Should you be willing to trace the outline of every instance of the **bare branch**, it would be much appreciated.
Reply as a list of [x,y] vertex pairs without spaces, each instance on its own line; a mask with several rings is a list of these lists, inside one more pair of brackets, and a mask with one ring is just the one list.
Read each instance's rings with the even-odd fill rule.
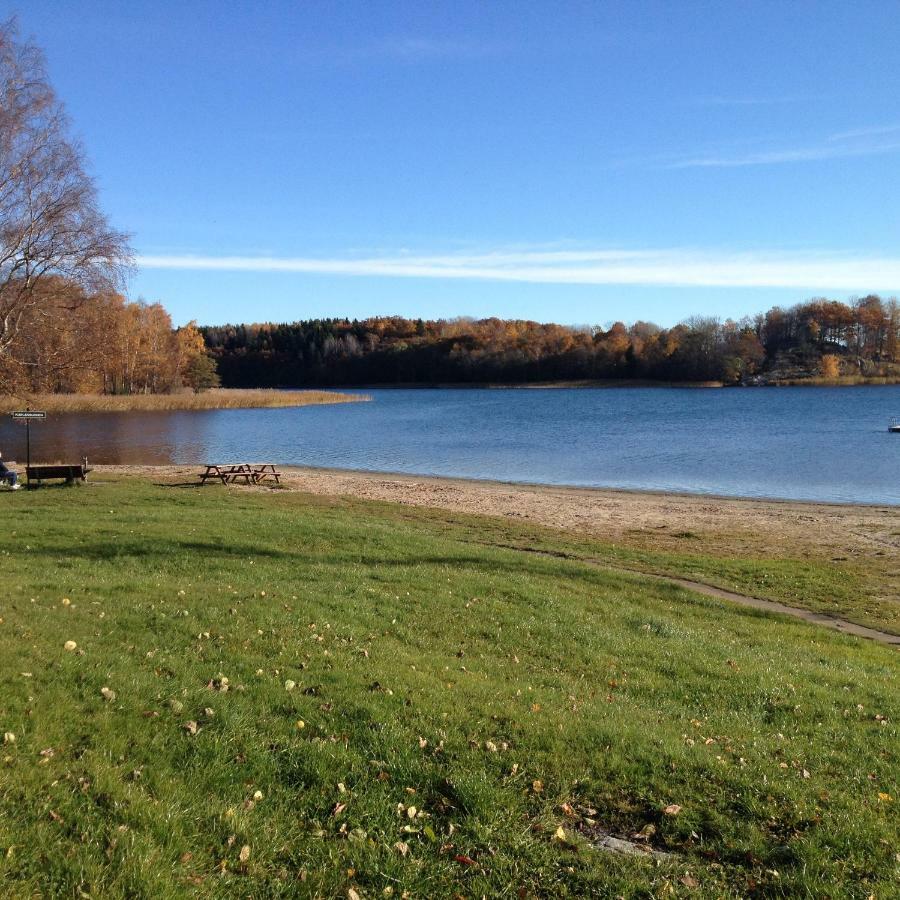
[[112,228],[98,206],[95,185],[86,173],[82,149],[70,135],[67,117],[48,80],[41,51],[31,43],[20,40],[14,19],[0,24],[0,359],[9,354],[18,337],[23,312],[48,299],[38,288],[43,281],[58,275],[87,293],[121,288],[132,261],[127,235]]

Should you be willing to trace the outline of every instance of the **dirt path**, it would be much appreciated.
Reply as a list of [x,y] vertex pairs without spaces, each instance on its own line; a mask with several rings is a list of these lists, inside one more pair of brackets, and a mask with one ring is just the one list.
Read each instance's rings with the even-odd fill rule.
[[756,609],[783,614],[814,624],[835,629],[839,632],[869,639],[884,644],[900,648],[900,635],[895,635],[824,614],[786,605],[779,602],[757,598],[732,592],[699,582],[679,578],[639,573],[645,576],[664,580],[700,594],[725,600]]
[[734,592],[702,582],[669,575],[648,572],[638,569],[614,565],[599,559],[508,544],[488,544],[490,546],[553,558],[575,561],[613,573],[633,575],[674,585],[702,595],[731,602],[746,607],[785,615],[813,624],[834,629],[842,633],[857,636],[900,649],[900,635],[890,633],[851,622],[838,617],[812,611],[774,601]]
[[724,600],[743,606],[765,611],[786,615],[813,624],[834,629],[840,632],[872,640],[887,645],[900,648],[900,636],[868,627],[833,616],[787,605],[779,602],[737,593],[701,582],[671,576],[649,573],[640,570],[613,566],[596,559],[580,560],[593,566],[615,572],[629,573],[675,585],[702,595]]

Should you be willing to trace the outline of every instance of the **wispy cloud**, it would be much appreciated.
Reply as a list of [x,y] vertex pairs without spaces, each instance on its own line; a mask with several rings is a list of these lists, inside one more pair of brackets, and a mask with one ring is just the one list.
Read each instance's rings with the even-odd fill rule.
[[732,152],[703,154],[671,161],[664,167],[675,169],[698,168],[727,168],[779,164],[880,155],[900,152],[900,126],[888,125],[865,128],[831,134],[819,142],[800,146],[771,148],[741,153]]
[[829,141],[836,142],[840,141],[853,140],[861,138],[878,137],[890,135],[900,138],[900,124],[884,125],[854,129],[833,134],[829,137]]
[[891,292],[900,289],[900,257],[881,257],[846,254],[701,251],[675,248],[655,250],[623,250],[619,249],[499,251],[469,254],[370,256],[366,258],[343,258],[168,255],[139,257],[138,263],[142,268],[211,271],[292,273],[343,276],[495,281],[551,284],[782,288],[863,292],[878,290]]
[[496,55],[507,49],[507,45],[496,42],[477,40],[463,40],[414,36],[402,36],[386,38],[373,44],[370,49],[373,55],[381,55],[411,62],[423,62],[448,59],[469,59]]
[[502,41],[407,34],[376,37],[353,44],[324,44],[305,51],[299,58],[305,61],[318,64],[351,65],[385,62],[413,65],[457,61],[462,62],[504,55],[512,49],[511,45]]
[[685,101],[689,105],[707,107],[773,106],[800,103],[804,103],[824,98],[797,94],[793,95],[764,96],[706,96],[698,97]]

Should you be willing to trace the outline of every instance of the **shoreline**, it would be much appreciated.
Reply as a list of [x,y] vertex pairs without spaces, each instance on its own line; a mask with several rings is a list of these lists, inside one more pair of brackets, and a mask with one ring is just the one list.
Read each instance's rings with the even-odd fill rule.
[[[900,379],[880,376],[864,377],[849,376],[836,379],[826,379],[815,376],[804,379],[788,379],[765,381],[758,383],[727,383],[717,380],[695,381],[667,381],[648,379],[600,379],[521,382],[458,382],[366,383],[317,388],[324,391],[413,390],[525,390],[582,389],[620,389],[653,388],[691,390],[757,388],[808,387],[823,388],[848,387],[879,387],[900,385]],[[273,390],[307,390],[307,388],[276,388]]]
[[[523,481],[507,481],[491,478],[397,472],[386,470],[340,468],[321,466],[305,466],[275,462],[279,471],[288,476],[320,475],[340,478],[416,484],[431,483],[441,485],[507,489],[513,491],[523,490],[537,493],[560,492],[599,498],[605,495],[618,498],[637,497],[654,498],[658,500],[681,499],[688,501],[748,504],[759,504],[819,508],[832,508],[836,510],[876,510],[900,515],[900,503],[801,499],[772,496],[744,496],[730,494],[594,485],[559,484]],[[203,467],[206,463],[171,463],[153,464],[123,463],[109,464],[99,463],[91,467],[99,472],[138,474],[145,470],[149,473],[185,475]]]
[[[735,545],[744,551],[781,557],[788,545],[800,554],[853,556],[854,560],[890,552],[900,558],[900,506],[731,497],[604,488],[513,483],[483,480],[279,465],[284,489],[331,497],[348,497],[510,519],[659,550],[695,551]],[[97,474],[150,477],[197,482],[200,465],[96,465]]]

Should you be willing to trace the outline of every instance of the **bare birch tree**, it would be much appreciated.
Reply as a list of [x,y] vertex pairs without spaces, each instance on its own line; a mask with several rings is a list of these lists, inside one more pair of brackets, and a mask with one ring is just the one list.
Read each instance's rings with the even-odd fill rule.
[[15,19],[0,24],[0,363],[15,353],[16,340],[24,314],[39,318],[46,303],[48,315],[67,299],[53,297],[53,284],[68,285],[68,298],[78,295],[70,287],[77,284],[86,294],[119,286],[130,263],[131,253],[126,235],[111,228],[98,205],[95,186],[86,172],[82,149],[70,134],[66,113],[48,81],[42,52],[32,43],[20,40]]

